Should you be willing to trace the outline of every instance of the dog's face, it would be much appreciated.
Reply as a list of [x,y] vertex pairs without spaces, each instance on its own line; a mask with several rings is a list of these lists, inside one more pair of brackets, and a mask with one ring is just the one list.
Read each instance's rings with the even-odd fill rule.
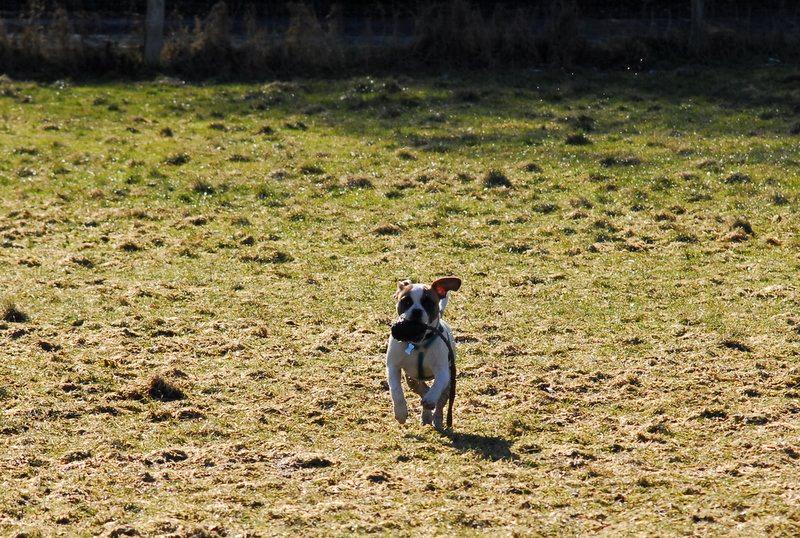
[[455,277],[446,277],[435,280],[431,285],[415,284],[408,280],[399,281],[394,296],[397,302],[397,311],[400,319],[415,321],[429,325],[437,321],[440,313],[440,300],[446,297],[448,291],[456,291],[460,288],[461,280]]

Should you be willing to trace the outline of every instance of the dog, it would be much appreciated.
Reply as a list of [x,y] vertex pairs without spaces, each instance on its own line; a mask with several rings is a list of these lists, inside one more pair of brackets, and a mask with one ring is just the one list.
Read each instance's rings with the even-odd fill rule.
[[[399,318],[393,326],[386,353],[387,376],[395,417],[400,424],[404,424],[408,417],[407,403],[403,391],[401,378],[404,373],[410,389],[422,398],[421,422],[426,425],[432,424],[436,429],[442,429],[444,405],[448,404],[448,428],[452,427],[452,410],[455,393],[455,341],[450,326],[440,318],[447,304],[449,291],[458,291],[462,283],[459,278],[451,276],[437,279],[430,286],[405,280],[398,282],[394,297]],[[433,380],[432,386],[428,386],[427,382]]]

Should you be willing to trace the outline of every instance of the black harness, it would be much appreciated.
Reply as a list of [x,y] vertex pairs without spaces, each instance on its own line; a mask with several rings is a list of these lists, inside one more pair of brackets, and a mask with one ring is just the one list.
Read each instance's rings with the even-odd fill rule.
[[[437,336],[436,334],[433,334],[425,340],[419,345],[419,349],[417,359],[417,375],[416,377],[418,380],[427,381],[431,380],[435,377],[431,376],[425,376],[424,373],[423,364],[425,352],[430,345],[435,341]],[[411,344],[416,347],[416,344]]]

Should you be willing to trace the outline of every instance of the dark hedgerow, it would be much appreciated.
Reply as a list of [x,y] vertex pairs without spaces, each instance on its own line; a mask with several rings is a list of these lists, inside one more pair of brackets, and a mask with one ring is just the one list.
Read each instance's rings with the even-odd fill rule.
[[[15,32],[0,28],[0,74],[40,78],[149,77],[157,72],[192,79],[270,78],[280,75],[349,75],[382,71],[417,72],[441,67],[458,69],[551,66],[634,67],[638,68],[697,60],[708,63],[780,58],[784,63],[800,59],[800,38],[786,29],[763,33],[722,28],[709,30],[701,44],[690,47],[688,31],[593,36],[590,41],[583,33],[584,22],[575,0],[556,1],[511,8],[499,4],[491,11],[470,0],[421,4],[416,9],[403,7],[383,20],[394,20],[394,28],[385,29],[391,36],[375,34],[369,18],[358,36],[344,33],[344,11],[335,3],[329,12],[318,12],[310,1],[288,3],[289,22],[279,30],[258,19],[252,9],[244,13],[240,24],[223,1],[213,5],[205,17],[198,17],[193,26],[180,26],[182,19],[173,13],[166,18],[167,34],[159,68],[149,69],[143,61],[141,47],[124,44],[131,41],[84,35],[86,15],[71,14],[61,7],[47,17],[38,1],[26,16],[12,20]],[[575,127],[590,132],[594,123],[578,119]],[[400,20],[413,18],[413,31],[401,28]],[[468,103],[481,96],[467,92],[462,95]]]

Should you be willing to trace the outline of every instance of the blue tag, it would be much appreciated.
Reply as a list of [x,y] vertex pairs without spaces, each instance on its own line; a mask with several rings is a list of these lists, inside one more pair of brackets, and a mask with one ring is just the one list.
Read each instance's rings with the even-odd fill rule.
[[405,350],[406,355],[410,355],[414,350],[415,348],[415,344],[411,343],[409,343]]

